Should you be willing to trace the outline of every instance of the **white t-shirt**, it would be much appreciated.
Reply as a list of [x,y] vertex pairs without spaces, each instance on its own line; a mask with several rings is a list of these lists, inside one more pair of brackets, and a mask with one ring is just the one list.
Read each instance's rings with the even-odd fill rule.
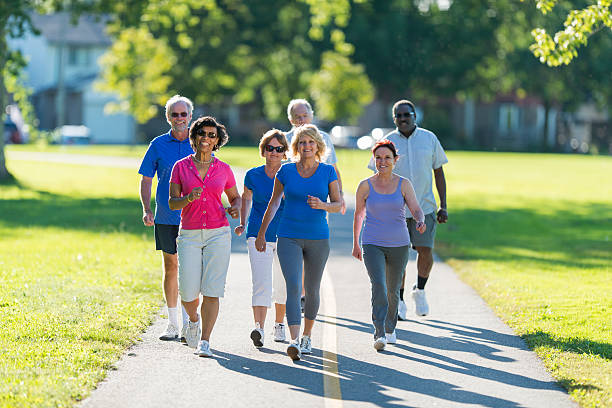
[[[419,204],[424,214],[428,214],[436,211],[437,207],[432,185],[433,180],[432,171],[441,167],[449,162],[439,141],[433,132],[417,127],[409,139],[402,135],[396,130],[384,136],[382,140],[387,139],[394,143],[399,158],[396,164],[393,172],[411,181]],[[374,160],[372,156],[368,165],[369,169],[376,171]],[[406,207],[406,216],[410,217],[410,211]]]
[[[321,162],[331,165],[337,164],[337,159],[333,143],[330,136],[326,132],[319,130],[327,149],[325,159]],[[285,134],[287,139],[290,146],[294,135],[295,127]],[[287,154],[288,160],[292,157],[291,146]]]

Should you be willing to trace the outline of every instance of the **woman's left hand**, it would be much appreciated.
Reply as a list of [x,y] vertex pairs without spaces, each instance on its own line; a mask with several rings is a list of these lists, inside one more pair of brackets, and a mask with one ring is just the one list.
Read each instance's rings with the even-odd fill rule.
[[226,209],[226,210],[229,215],[233,218],[235,219],[238,218],[239,214],[239,208],[231,206]]
[[322,202],[319,198],[314,196],[308,195],[307,198],[307,202],[310,207],[314,209],[325,209],[325,203]]
[[243,226],[242,224],[236,227],[235,227],[234,231],[237,236],[241,236],[245,229],[244,224]]
[[418,221],[416,224],[416,230],[420,233],[422,234],[423,233],[426,231],[426,224],[424,222]]
[[360,261],[364,260],[363,259],[361,247],[359,245],[355,245],[354,247],[353,245],[352,256],[354,257]]

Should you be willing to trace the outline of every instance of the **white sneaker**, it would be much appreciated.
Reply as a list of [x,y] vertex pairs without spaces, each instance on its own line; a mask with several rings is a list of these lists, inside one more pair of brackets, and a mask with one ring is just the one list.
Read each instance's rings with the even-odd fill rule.
[[414,287],[412,292],[412,296],[415,303],[415,312],[417,316],[425,316],[429,314],[429,307],[426,298],[425,290]]
[[163,334],[159,337],[160,340],[167,341],[172,341],[178,339],[178,329],[173,323],[169,322],[167,327]]
[[284,342],[286,339],[285,331],[285,327],[283,323],[276,323],[274,326],[273,335],[274,341],[277,342]]
[[200,326],[201,318],[197,322],[193,322],[189,321],[188,326],[186,333],[186,341],[189,347],[196,348],[201,337],[201,333]]
[[407,320],[407,309],[408,309],[406,304],[403,300],[399,300],[398,305],[398,320],[403,321]]
[[263,344],[264,332],[260,327],[258,323],[256,327],[256,328],[251,331],[250,336],[250,337],[253,342],[254,346],[259,347],[263,347]]
[[386,337],[383,336],[376,339],[374,343],[374,348],[378,351],[383,351],[387,343],[387,341]]
[[204,340],[200,340],[196,352],[200,357],[211,357],[214,355],[213,354],[210,349],[210,345],[208,341]]
[[394,329],[393,333],[386,333],[386,340],[387,344],[395,344],[397,343],[397,339],[396,332]]
[[[188,323],[184,323],[181,330],[181,335],[180,339],[181,343],[187,343],[186,338],[186,336],[188,328]],[[186,322],[188,321],[187,319]]]
[[311,354],[312,350],[311,340],[309,336],[305,335],[301,337],[300,348],[302,354]]
[[300,345],[297,343],[292,343],[287,347],[287,351],[286,349],[287,354],[292,360],[297,361],[301,359],[301,354]]

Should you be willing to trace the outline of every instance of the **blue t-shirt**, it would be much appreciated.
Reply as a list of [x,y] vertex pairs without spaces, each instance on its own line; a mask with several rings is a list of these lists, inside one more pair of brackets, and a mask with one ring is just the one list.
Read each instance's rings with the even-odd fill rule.
[[307,195],[315,196],[325,203],[329,195],[329,183],[338,179],[333,166],[320,162],[312,177],[304,178],[298,173],[296,163],[286,163],[281,168],[275,177],[284,185],[285,205],[278,229],[277,234],[280,237],[303,239],[329,239],[329,232],[326,211],[319,209],[312,209],[307,202]]
[[[257,237],[263,218],[273,191],[274,179],[267,176],[264,165],[253,168],[247,171],[244,181],[244,185],[252,191],[252,205],[247,224],[247,232],[246,237]],[[277,238],[277,230],[283,209],[285,200],[281,200],[281,203],[272,221],[269,225],[265,237],[267,242],[276,242]]]
[[170,132],[159,136],[152,140],[146,152],[138,172],[140,174],[147,177],[153,177],[157,172],[158,183],[155,198],[155,223],[160,224],[179,225],[181,210],[171,210],[168,203],[169,197],[169,184],[172,168],[177,161],[193,153],[189,138],[180,141],[173,137]]

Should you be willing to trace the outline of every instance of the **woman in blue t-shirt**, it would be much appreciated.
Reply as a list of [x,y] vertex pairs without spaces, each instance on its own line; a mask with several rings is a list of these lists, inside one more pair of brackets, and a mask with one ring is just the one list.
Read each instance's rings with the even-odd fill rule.
[[[291,145],[294,162],[283,165],[276,175],[273,192],[256,239],[255,246],[258,251],[266,251],[266,233],[279,207],[284,193],[284,208],[277,231],[278,240],[277,251],[287,289],[286,313],[291,337],[291,342],[287,349],[287,354],[294,360],[299,360],[302,353],[306,354],[311,353],[311,333],[320,303],[319,292],[322,276],[329,253],[329,230],[327,222],[327,212],[339,212],[341,207],[341,197],[336,173],[334,167],[320,162],[326,153],[326,146],[316,126],[308,124],[297,128]],[[304,273],[305,302],[304,309],[304,331],[300,342],[299,335],[301,323],[300,303],[302,280],[302,269]]]
[[[255,327],[251,332],[250,337],[256,347],[263,347],[264,327],[267,311],[271,306],[273,294],[274,294],[276,316],[273,335],[274,340],[280,342],[285,341],[285,334],[284,321],[286,296],[284,279],[275,259],[278,222],[282,213],[282,203],[274,218],[268,228],[265,238],[267,244],[265,252],[260,252],[255,249],[255,240],[273,190],[274,180],[288,149],[288,143],[283,131],[272,129],[264,134],[260,141],[259,148],[261,156],[265,158],[265,165],[253,168],[247,171],[244,181],[244,191],[242,195],[242,205],[240,215],[240,225],[235,228],[235,232],[239,237],[244,231],[246,226],[247,245],[252,275],[252,305]],[[248,224],[246,221],[248,214]]]
[[[356,194],[356,202],[353,225],[353,248],[352,255],[359,260],[364,261],[371,283],[372,320],[375,328],[374,339],[374,348],[379,351],[384,349],[387,343],[396,343],[395,329],[398,317],[399,292],[408,258],[410,237],[406,221],[405,207],[407,206],[416,221],[416,230],[422,234],[426,229],[423,212],[417,201],[414,190],[410,181],[393,173],[393,169],[399,157],[393,143],[387,139],[375,144],[372,150],[377,172],[372,176],[360,182]],[[365,217],[365,223],[361,238],[363,249],[359,246],[359,236]]]

